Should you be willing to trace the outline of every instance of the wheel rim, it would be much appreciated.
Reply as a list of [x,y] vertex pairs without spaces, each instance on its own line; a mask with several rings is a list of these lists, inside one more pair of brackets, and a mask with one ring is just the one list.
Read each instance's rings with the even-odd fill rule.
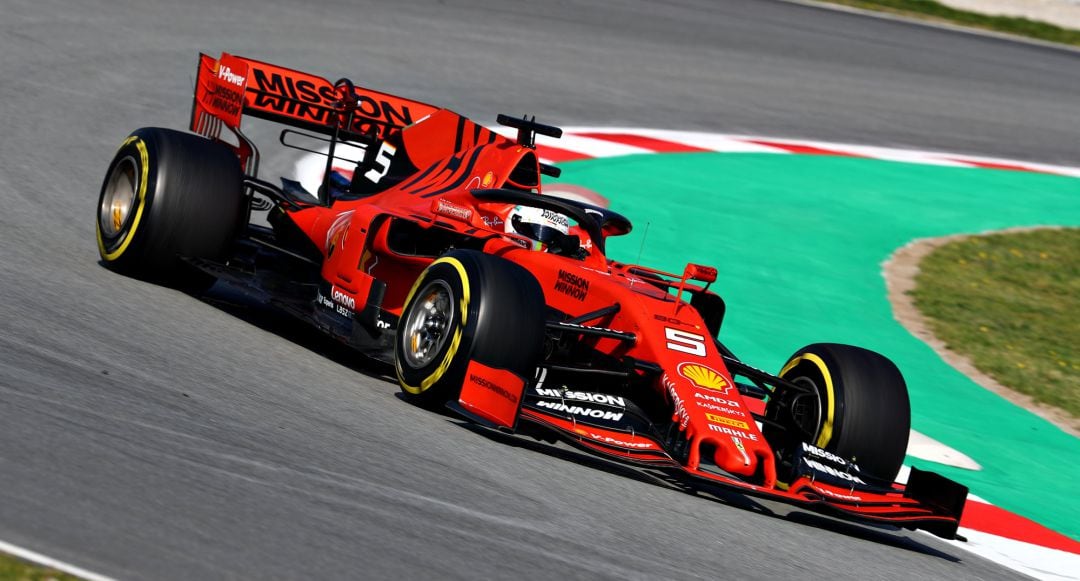
[[454,313],[454,304],[452,291],[444,281],[437,280],[430,282],[419,292],[403,326],[403,353],[406,364],[415,369],[423,367],[431,363],[443,349],[450,334],[450,327]]
[[128,156],[120,160],[113,169],[105,186],[99,210],[99,220],[100,230],[105,238],[114,238],[124,231],[129,222],[135,208],[137,191],[136,180],[138,174],[136,162],[132,157]]
[[794,384],[810,388],[810,393],[799,393],[792,398],[790,406],[791,418],[797,427],[810,437],[810,441],[816,441],[821,424],[822,404],[818,387],[812,379],[805,377],[798,377],[790,381]]

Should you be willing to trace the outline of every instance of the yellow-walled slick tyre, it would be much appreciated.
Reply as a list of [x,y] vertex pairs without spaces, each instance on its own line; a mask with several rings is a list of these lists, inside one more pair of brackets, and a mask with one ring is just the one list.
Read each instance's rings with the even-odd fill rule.
[[243,176],[237,156],[225,145],[194,135],[162,128],[141,128],[125,139],[110,164],[99,196],[96,225],[98,249],[103,263],[111,269],[131,275],[163,279],[171,283],[187,287],[203,283],[207,277],[182,263],[178,257],[218,258],[230,247],[243,213]]
[[889,359],[872,351],[848,345],[820,343],[802,348],[792,355],[779,373],[780,377],[798,385],[811,388],[810,393],[785,393],[770,400],[766,409],[766,417],[785,426],[787,430],[781,431],[766,424],[764,435],[775,447],[787,452],[801,440],[831,452],[846,460],[854,460],[864,473],[891,482],[899,470],[905,457],[910,428],[910,406],[906,384],[899,370]]
[[534,277],[522,267],[504,259],[473,251],[455,250],[434,261],[418,278],[409,294],[399,322],[395,343],[395,367],[401,389],[410,400],[425,407],[438,407],[458,398],[468,361],[473,359],[490,367],[507,370],[527,379],[532,377],[542,354],[546,308],[542,289]]

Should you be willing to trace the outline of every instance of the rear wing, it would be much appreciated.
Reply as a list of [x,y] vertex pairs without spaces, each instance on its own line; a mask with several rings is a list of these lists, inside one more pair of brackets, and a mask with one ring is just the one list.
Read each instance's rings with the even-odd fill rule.
[[[243,116],[257,117],[326,136],[304,135],[330,144],[325,153],[286,142],[286,134],[304,134],[289,129],[283,130],[279,138],[282,145],[327,156],[324,183],[318,195],[320,203],[326,204],[333,161],[337,159],[363,166],[370,172],[355,172],[363,175],[375,171],[368,179],[376,184],[390,170],[389,161],[395,148],[404,147],[411,153],[396,158],[405,158],[418,170],[458,151],[498,139],[499,135],[447,109],[358,86],[346,78],[333,83],[322,77],[251,59],[223,53],[219,59],[200,53],[189,128],[194,132],[229,145],[238,155],[251,188],[273,197],[288,200],[284,194],[276,195],[274,185],[258,179],[259,151],[240,129]],[[560,137],[562,130],[524,118],[519,120],[501,114],[497,119],[500,124],[518,129],[517,144],[535,150],[535,134]],[[338,143],[357,146],[364,151],[364,160],[354,160],[334,156]],[[430,118],[408,144],[401,130]],[[557,176],[559,169],[538,163],[540,173]],[[236,137],[237,145],[222,139],[222,128],[229,130]],[[381,147],[369,147],[382,141]]]
[[190,125],[191,130],[208,137],[218,139],[223,125],[238,133],[243,114],[329,135],[343,132],[372,139],[384,139],[390,134],[439,110],[435,106],[356,86],[345,78],[334,84],[321,77],[255,60],[223,53],[219,59],[200,53]]

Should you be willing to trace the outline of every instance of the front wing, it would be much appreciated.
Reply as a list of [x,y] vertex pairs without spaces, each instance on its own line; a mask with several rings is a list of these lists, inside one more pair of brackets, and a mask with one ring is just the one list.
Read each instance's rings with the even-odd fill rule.
[[717,485],[751,495],[776,500],[833,516],[858,521],[886,524],[909,529],[921,529],[946,539],[955,539],[968,491],[966,487],[934,473],[912,468],[906,485],[893,484],[888,488],[838,486],[812,476],[800,476],[784,487],[771,488],[752,484],[738,478],[686,465],[673,458],[659,441],[649,435],[608,430],[523,407],[521,419],[552,429],[570,443],[588,451],[633,464],[658,468],[676,468],[690,479]]

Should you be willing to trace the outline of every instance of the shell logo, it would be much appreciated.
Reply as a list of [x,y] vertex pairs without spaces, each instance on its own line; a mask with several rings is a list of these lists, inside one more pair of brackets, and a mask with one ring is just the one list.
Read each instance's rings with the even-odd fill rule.
[[485,188],[490,187],[494,183],[495,179],[495,174],[489,170],[483,177],[481,182],[481,186]]
[[697,387],[707,389],[719,391],[726,394],[730,388],[729,382],[717,371],[707,366],[694,363],[681,363],[678,368],[678,373]]

